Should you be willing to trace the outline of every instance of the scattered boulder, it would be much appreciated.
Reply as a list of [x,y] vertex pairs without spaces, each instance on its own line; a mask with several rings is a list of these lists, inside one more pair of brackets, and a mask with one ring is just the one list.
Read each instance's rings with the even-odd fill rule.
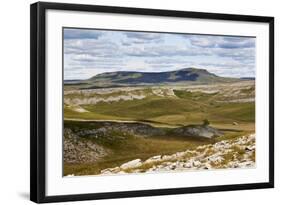
[[162,160],[169,160],[173,159],[173,156],[169,155],[163,155],[162,158]]
[[130,161],[121,165],[120,168],[123,169],[135,168],[141,166],[142,165],[141,160],[142,159],[137,159]]
[[112,172],[108,169],[104,169],[106,170],[102,170],[101,172],[102,176],[104,173],[105,175],[112,174]]
[[184,163],[183,167],[186,168],[192,168],[193,164],[192,162],[187,162],[185,163]]
[[176,163],[174,163],[169,166],[170,170],[175,170],[177,166],[176,167]]
[[253,145],[251,146],[247,146],[245,149],[245,151],[251,151],[255,150],[255,146]]
[[202,164],[201,163],[200,161],[194,161],[193,164],[193,166],[198,167]]
[[216,154],[215,155],[211,155],[213,156],[208,157],[208,161],[215,163],[219,163],[223,161],[225,159],[221,156]]
[[159,161],[161,160],[161,155],[156,155],[158,156],[154,156],[146,160],[145,163],[149,163]]

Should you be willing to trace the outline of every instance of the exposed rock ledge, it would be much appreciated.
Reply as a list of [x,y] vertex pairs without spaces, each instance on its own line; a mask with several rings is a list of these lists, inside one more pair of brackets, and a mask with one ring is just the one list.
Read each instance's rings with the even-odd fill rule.
[[172,155],[162,155],[154,156],[144,161],[137,159],[128,162],[123,164],[119,167],[105,169],[100,172],[104,175],[111,174],[138,173],[144,173],[167,171],[176,171],[199,170],[219,169],[228,168],[246,168],[255,166],[255,134],[250,134],[252,135],[244,136],[230,140],[225,140],[212,144],[200,146],[193,150],[187,150],[183,152],[178,152]]

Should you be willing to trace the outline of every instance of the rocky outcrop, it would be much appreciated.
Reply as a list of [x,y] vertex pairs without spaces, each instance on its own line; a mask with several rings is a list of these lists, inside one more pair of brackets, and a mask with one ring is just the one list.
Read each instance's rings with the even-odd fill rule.
[[226,140],[221,141],[213,144],[204,145],[200,146],[193,150],[187,150],[183,152],[178,152],[172,155],[162,155],[154,156],[144,161],[137,159],[123,164],[119,167],[111,168],[106,169],[101,171],[101,174],[113,174],[136,173],[146,173],[168,171],[177,171],[200,170],[220,169],[237,168],[250,168],[255,167],[255,134],[250,134],[252,135],[243,136],[236,139]]
[[147,96],[143,95],[129,94],[127,95],[112,96],[106,97],[80,97],[72,98],[64,97],[64,103],[68,104],[69,105],[86,105],[90,104],[92,105],[97,104],[102,102],[107,103],[117,102],[121,101],[138,100],[144,99]]
[[151,126],[151,125],[143,123],[133,122],[121,122],[108,121],[104,122],[91,122],[91,123],[93,127],[92,129],[88,128],[87,129],[85,128],[75,131],[76,134],[81,137],[93,137],[95,138],[107,136],[111,136],[113,131],[114,132],[120,132],[140,137],[153,136],[162,135],[162,136],[166,134],[165,130],[161,128]]
[[185,126],[178,128],[177,128],[172,131],[176,134],[183,136],[199,137],[208,138],[212,138],[222,136],[223,134],[222,132],[212,127],[204,125],[188,125],[190,126]]
[[65,163],[92,163],[105,156],[108,152],[105,148],[97,144],[96,144],[89,140],[81,140],[77,135],[72,132],[72,130],[66,128],[65,130],[64,128],[64,155],[63,153]]
[[223,133],[217,129],[207,125],[192,125],[184,126],[177,128],[159,127],[155,127],[147,123],[135,122],[116,122],[112,121],[100,122],[90,122],[93,128],[85,128],[74,131],[76,135],[82,137],[99,138],[97,137],[111,136],[113,132],[120,132],[139,137],[163,136],[170,136],[191,137],[206,138],[211,139],[223,135]]

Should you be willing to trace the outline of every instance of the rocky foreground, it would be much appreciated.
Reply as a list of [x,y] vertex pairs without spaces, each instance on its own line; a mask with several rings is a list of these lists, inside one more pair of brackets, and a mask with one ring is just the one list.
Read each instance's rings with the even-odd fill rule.
[[225,140],[212,144],[200,146],[193,150],[187,150],[183,152],[178,152],[172,155],[162,155],[154,156],[144,161],[140,159],[136,159],[123,164],[119,167],[112,168],[108,168],[101,171],[102,175],[114,174],[137,173],[146,173],[168,171],[178,171],[201,170],[223,169],[230,168],[251,168],[255,167],[255,133],[250,135],[244,136],[234,139],[229,140]]

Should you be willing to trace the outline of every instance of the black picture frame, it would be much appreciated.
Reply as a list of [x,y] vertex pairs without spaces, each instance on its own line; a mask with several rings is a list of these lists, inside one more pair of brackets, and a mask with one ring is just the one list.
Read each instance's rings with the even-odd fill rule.
[[[149,9],[89,5],[75,4],[55,3],[39,2],[31,5],[30,10],[30,103],[30,194],[30,200],[39,203],[84,200],[91,200],[115,198],[132,197],[163,195],[221,191],[242,190],[249,189],[274,188],[274,18],[272,17],[210,13]],[[120,192],[94,193],[69,195],[46,196],[46,186],[45,173],[46,167],[45,163],[46,139],[45,133],[46,133],[45,121],[46,113],[46,92],[45,94],[46,84],[45,78],[46,70],[45,65],[46,61],[45,57],[46,13],[48,9],[58,10],[77,11],[125,14],[135,15],[176,17],[185,18],[222,20],[237,21],[258,22],[267,23],[269,26],[269,115],[269,182],[229,185],[209,186],[186,188],[178,188],[151,190],[132,191]]]

